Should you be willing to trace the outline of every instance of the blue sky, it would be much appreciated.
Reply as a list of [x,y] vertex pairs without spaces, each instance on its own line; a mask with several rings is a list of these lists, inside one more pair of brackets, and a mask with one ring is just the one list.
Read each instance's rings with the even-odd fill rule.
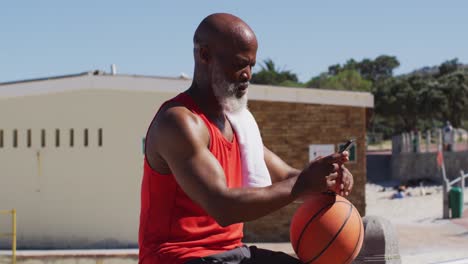
[[258,62],[271,57],[280,68],[296,72],[302,82],[328,69],[329,65],[346,62],[350,57],[359,60],[384,54],[397,56],[401,64],[396,73],[405,73],[423,66],[437,65],[446,60],[458,57],[461,62],[468,63],[468,1],[401,0],[385,1],[366,0],[360,1],[318,1],[308,0],[286,1],[205,0],[191,1],[112,1],[102,0],[60,1],[46,0],[40,1],[24,0],[20,1],[1,1],[0,6],[0,82],[75,73],[97,69],[109,71],[111,63],[117,64],[118,73],[166,76],[179,76],[182,72],[191,76],[193,72],[192,39],[194,30],[204,17],[215,12],[228,12],[241,17],[253,28],[259,41]]

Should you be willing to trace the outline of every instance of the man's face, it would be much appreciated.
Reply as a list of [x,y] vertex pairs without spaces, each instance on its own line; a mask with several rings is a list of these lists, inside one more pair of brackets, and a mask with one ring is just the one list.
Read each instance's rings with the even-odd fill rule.
[[218,62],[215,62],[213,66],[212,77],[212,84],[213,92],[216,97],[218,101],[226,112],[236,112],[246,107],[247,105],[247,88],[249,84],[249,81],[241,82],[230,81],[224,72]]
[[249,82],[251,78],[252,68],[255,64],[256,52],[256,45],[251,49],[244,50],[233,54],[228,52],[223,55],[219,56],[213,60],[212,71],[211,75],[212,79],[211,81],[214,94],[225,111],[230,112],[236,112],[246,107]]

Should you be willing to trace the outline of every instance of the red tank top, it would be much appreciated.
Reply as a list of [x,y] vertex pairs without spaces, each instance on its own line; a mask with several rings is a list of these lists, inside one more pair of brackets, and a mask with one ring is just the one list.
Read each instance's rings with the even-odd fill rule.
[[[222,227],[197,204],[188,197],[177,183],[173,175],[161,175],[150,167],[145,156],[144,169],[141,190],[141,205],[139,235],[139,262],[151,264],[184,263],[190,260],[226,251],[242,245],[243,229],[243,223]],[[178,102],[182,104],[204,121],[210,133],[210,140],[209,149],[213,155],[217,159],[224,170],[228,188],[241,187],[241,165],[239,148],[236,135],[231,143],[223,136],[218,128],[212,123],[206,117],[187,94],[182,93],[167,102]]]

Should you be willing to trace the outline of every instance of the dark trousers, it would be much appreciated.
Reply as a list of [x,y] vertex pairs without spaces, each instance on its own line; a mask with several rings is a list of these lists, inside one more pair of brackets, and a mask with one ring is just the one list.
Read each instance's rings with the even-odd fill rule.
[[238,248],[218,254],[213,255],[189,261],[185,264],[268,264],[302,264],[299,260],[289,255],[282,252],[277,252],[269,250],[263,249],[258,248],[254,246],[246,247],[248,246],[243,246]]

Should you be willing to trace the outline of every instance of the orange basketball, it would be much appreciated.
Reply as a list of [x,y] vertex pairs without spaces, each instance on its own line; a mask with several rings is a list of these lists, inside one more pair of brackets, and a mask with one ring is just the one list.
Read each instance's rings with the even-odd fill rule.
[[296,211],[292,219],[290,227],[290,237],[293,248],[300,260],[305,263],[322,264],[344,264],[351,263],[357,256],[363,243],[364,229],[361,217],[356,208],[347,199],[335,194],[326,193],[309,196],[305,199],[303,204]]

